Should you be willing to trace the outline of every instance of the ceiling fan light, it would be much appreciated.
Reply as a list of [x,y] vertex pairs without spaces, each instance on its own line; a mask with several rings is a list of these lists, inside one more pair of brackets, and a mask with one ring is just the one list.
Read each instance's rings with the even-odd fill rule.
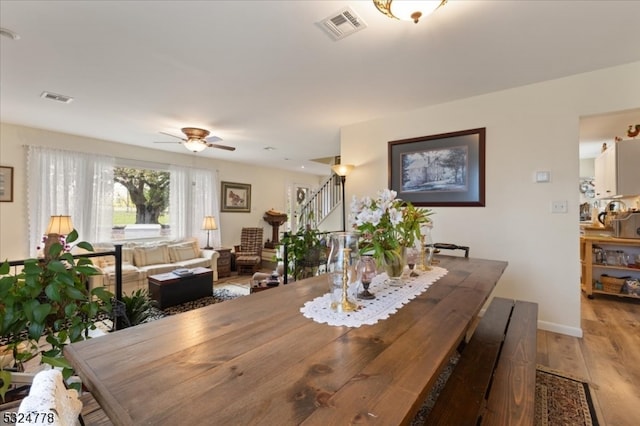
[[445,4],[447,0],[373,0],[377,9],[386,15],[390,17],[402,20],[418,22],[421,17],[429,15],[439,7]]
[[201,152],[207,147],[203,140],[200,139],[190,138],[184,142],[184,146],[189,150],[193,152]]

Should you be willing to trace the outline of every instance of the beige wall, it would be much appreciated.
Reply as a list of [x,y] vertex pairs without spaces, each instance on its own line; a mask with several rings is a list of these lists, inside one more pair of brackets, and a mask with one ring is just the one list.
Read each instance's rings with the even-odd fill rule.
[[27,257],[29,252],[25,236],[27,232],[26,196],[25,179],[26,173],[25,162],[26,154],[25,145],[34,145],[54,147],[82,152],[91,152],[112,155],[116,157],[159,163],[214,169],[218,170],[218,180],[252,184],[252,206],[250,213],[221,213],[219,221],[222,245],[229,247],[239,243],[240,229],[244,226],[262,226],[265,230],[265,239],[271,237],[271,226],[262,219],[264,212],[272,208],[284,212],[286,205],[286,186],[290,184],[306,184],[313,188],[317,186],[321,177],[309,174],[289,172],[265,167],[260,167],[199,156],[173,153],[99,140],[8,124],[0,122],[0,165],[14,166],[14,203],[0,203],[0,260],[15,260]]
[[[408,112],[343,128],[341,138],[342,161],[356,165],[346,184],[347,197],[369,195],[387,186],[387,141],[482,127],[486,127],[486,208],[435,208],[433,235],[436,241],[470,245],[472,257],[506,260],[509,265],[496,290],[497,295],[539,302],[539,326],[544,329],[580,336],[579,196],[576,188],[579,176],[578,138],[580,116],[638,108],[640,103],[640,61],[631,64],[489,94]],[[568,200],[569,214],[550,214],[551,202],[558,200]],[[534,183],[534,173],[538,170],[551,171],[551,183]]]

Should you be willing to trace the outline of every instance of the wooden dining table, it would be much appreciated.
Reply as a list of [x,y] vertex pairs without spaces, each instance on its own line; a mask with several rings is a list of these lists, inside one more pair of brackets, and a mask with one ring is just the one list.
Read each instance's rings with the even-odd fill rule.
[[412,420],[444,367],[476,319],[507,265],[504,261],[438,256],[439,265],[449,272],[388,318],[371,325],[356,327],[332,326],[305,318],[299,310],[307,302],[328,292],[327,276],[318,276],[122,330],[66,346],[64,354],[109,418],[117,425],[176,425],[180,424],[263,425],[406,424]]

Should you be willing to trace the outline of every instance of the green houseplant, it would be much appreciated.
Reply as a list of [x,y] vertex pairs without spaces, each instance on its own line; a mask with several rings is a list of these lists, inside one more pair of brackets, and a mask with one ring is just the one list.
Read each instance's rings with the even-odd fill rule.
[[351,205],[351,212],[354,219],[354,229],[360,232],[361,237],[359,246],[361,255],[372,255],[376,260],[378,266],[386,269],[390,277],[401,272],[404,265],[403,250],[414,245],[421,235],[421,225],[429,223],[432,212],[430,209],[418,208],[396,197],[396,191],[385,189],[378,192],[376,199],[365,197],[361,199],[354,198]]
[[124,303],[127,323],[125,321],[124,328],[135,326],[143,323],[149,320],[152,315],[153,302],[149,295],[148,289],[138,289],[129,295],[123,295],[122,302]]
[[[70,244],[77,240],[78,234],[74,229],[62,243],[56,242],[51,245],[45,259],[25,259],[23,270],[14,275],[10,275],[10,266],[7,261],[0,266],[0,335],[6,344],[5,352],[12,352],[14,362],[13,369],[19,371],[23,368],[22,363],[41,354],[41,362],[61,368],[65,379],[69,378],[73,371],[62,352],[64,345],[88,338],[88,331],[95,328],[95,322],[99,314],[111,312],[111,300],[114,295],[102,287],[95,288],[89,291],[86,284],[88,276],[98,273],[88,257],[75,258],[70,252]],[[3,400],[11,381],[11,373],[0,366],[0,395]],[[93,248],[88,242],[77,242],[76,247],[92,252]],[[48,344],[44,349],[39,347],[39,342],[43,336]]]
[[292,276],[296,281],[313,275],[315,269],[327,261],[327,247],[321,237],[321,233],[316,229],[312,229],[308,224],[304,229],[295,234],[285,234],[280,243],[287,246],[288,258],[288,264],[285,272]]

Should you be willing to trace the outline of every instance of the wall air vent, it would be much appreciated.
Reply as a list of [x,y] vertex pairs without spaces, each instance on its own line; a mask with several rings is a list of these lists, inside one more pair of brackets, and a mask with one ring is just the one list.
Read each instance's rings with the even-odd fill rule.
[[46,99],[52,100],[58,102],[65,103],[67,104],[74,100],[72,99],[74,98],[67,96],[53,93],[45,91],[41,93],[40,97]]
[[346,7],[319,22],[318,25],[334,40],[340,40],[350,35],[367,27],[366,23],[350,7]]

